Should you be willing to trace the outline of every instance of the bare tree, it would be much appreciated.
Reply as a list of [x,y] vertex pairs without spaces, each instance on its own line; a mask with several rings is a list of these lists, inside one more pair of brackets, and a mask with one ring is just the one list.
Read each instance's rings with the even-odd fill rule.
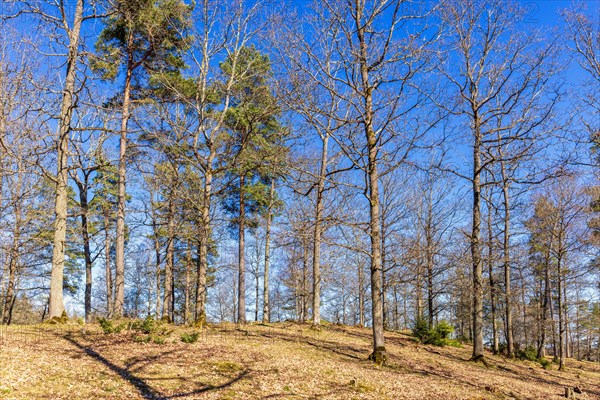
[[[457,124],[467,125],[472,147],[472,161],[470,173],[457,173],[471,183],[473,197],[471,234],[470,239],[473,275],[473,326],[474,342],[472,360],[483,360],[483,266],[481,238],[481,208],[482,174],[495,160],[486,153],[486,149],[504,146],[512,142],[531,139],[531,133],[553,112],[552,99],[546,110],[540,107],[541,100],[549,90],[548,69],[556,47],[554,42],[538,47],[544,35],[538,30],[525,35],[518,26],[524,15],[524,10],[515,4],[490,0],[482,3],[465,0],[444,4],[440,14],[446,30],[443,41],[444,51],[440,53],[445,57],[452,55],[454,61],[439,59],[438,69],[448,84],[452,101],[439,105],[456,117]],[[540,110],[539,114],[530,114],[531,110]]]

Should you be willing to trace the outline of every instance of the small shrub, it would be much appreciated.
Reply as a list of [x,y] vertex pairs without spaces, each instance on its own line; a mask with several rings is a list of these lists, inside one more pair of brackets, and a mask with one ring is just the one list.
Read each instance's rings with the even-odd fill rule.
[[517,349],[515,352],[516,357],[522,360],[537,361],[538,361],[537,353],[537,349],[532,346],[528,346],[523,349]]
[[189,344],[197,342],[200,336],[200,333],[198,332],[194,332],[192,333],[185,333],[181,335],[181,341],[185,343],[189,343]]
[[541,358],[539,361],[542,367],[547,370],[551,368],[552,362],[545,358]]
[[442,320],[431,329],[428,328],[428,322],[423,318],[418,318],[413,326],[412,333],[421,343],[430,344],[437,346],[444,346],[449,345],[457,347],[461,346],[459,341],[450,339],[451,334],[454,332],[454,327],[447,322]]
[[424,342],[429,335],[430,334],[429,327],[428,323],[426,319],[422,317],[418,317],[415,321],[412,328],[412,335],[418,339],[422,342]]
[[442,320],[433,329],[436,335],[441,339],[449,339],[451,334],[454,332],[454,327],[450,325],[447,321],[443,320]]
[[137,343],[149,343],[151,339],[151,336],[149,335],[138,335],[133,338],[133,340]]
[[162,345],[166,343],[166,338],[161,336],[153,336],[152,339],[153,343]]
[[131,329],[142,332],[146,334],[151,334],[156,333],[160,325],[160,322],[154,320],[154,319],[150,314],[142,321],[137,321],[132,324]]
[[112,321],[104,318],[100,318],[98,321],[103,332],[106,334],[120,333],[125,327],[125,324],[114,325]]

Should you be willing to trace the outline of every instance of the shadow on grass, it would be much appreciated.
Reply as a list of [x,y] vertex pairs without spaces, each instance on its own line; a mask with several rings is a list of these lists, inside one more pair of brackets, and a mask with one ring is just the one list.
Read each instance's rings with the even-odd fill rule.
[[208,385],[201,388],[186,392],[178,393],[171,395],[162,395],[159,390],[151,386],[147,382],[135,375],[127,368],[122,368],[115,364],[93,349],[82,344],[77,341],[71,336],[67,335],[62,337],[97,361],[103,364],[122,378],[135,387],[143,398],[157,400],[164,400],[173,399],[203,393],[228,387],[249,376],[249,371],[246,369],[232,379],[220,385]]

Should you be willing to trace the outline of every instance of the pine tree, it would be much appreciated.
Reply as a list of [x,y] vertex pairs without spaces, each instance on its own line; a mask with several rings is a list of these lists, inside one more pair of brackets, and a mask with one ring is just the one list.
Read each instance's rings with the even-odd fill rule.
[[[179,0],[117,0],[112,15],[105,20],[105,26],[96,44],[96,54],[92,59],[92,66],[106,79],[116,79],[121,69],[124,75],[123,90],[118,100],[121,110],[120,143],[118,175],[118,201],[116,235],[116,274],[115,278],[116,290],[114,309],[116,316],[122,316],[124,307],[125,249],[125,215],[127,151],[128,143],[127,135],[132,102],[144,96],[144,88],[141,84],[160,74],[177,74],[184,65],[180,52],[186,48],[188,39],[187,34],[191,7]],[[136,76],[137,85],[133,84]]]

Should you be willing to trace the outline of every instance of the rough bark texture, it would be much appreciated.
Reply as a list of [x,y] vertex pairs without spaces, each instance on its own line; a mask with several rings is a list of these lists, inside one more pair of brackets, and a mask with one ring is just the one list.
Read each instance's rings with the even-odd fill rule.
[[69,40],[67,60],[67,71],[63,91],[57,147],[57,167],[55,201],[55,212],[53,247],[52,266],[50,285],[49,317],[60,317],[64,311],[63,290],[63,285],[66,244],[67,195],[68,175],[68,144],[71,127],[72,112],[75,105],[75,83],[81,26],[83,19],[84,0],[78,0],[76,5],[72,28],[69,33]]
[[313,234],[313,263],[312,267],[313,271],[313,317],[312,324],[316,326],[320,325],[321,280],[321,270],[320,270],[322,222],[324,205],[323,204],[323,196],[325,184],[325,179],[327,166],[328,150],[328,143],[329,137],[327,133],[323,138],[323,142],[320,165],[319,175],[317,185],[315,212],[315,224]]
[[109,214],[108,210],[104,210],[104,221],[105,241],[104,245],[105,259],[105,275],[106,285],[107,307],[107,317],[111,319],[113,312],[114,289],[113,284],[111,263],[110,248],[110,235],[109,231],[110,223]]
[[174,201],[169,198],[168,205],[167,240],[166,253],[165,276],[164,287],[163,310],[163,317],[166,317],[171,323],[174,319],[174,246],[175,234],[174,230],[175,224],[174,220],[175,208]]
[[91,322],[92,304],[91,305],[92,289],[92,263],[88,217],[89,208],[87,196],[87,175],[86,177],[86,182],[78,182],[81,213],[81,229],[84,251],[85,273],[85,279],[86,285],[85,285],[84,308],[85,320],[87,323]]
[[238,256],[238,309],[237,322],[242,324],[246,323],[245,291],[245,198],[244,194],[245,182],[245,176],[241,175],[239,178],[240,182],[239,209],[238,232],[239,237]]
[[483,291],[482,278],[483,268],[481,255],[480,238],[481,210],[480,209],[481,185],[481,156],[480,152],[482,144],[481,134],[479,130],[479,120],[475,113],[475,124],[473,154],[473,171],[472,184],[473,200],[472,219],[471,248],[473,277],[473,304],[472,315],[473,337],[473,347],[472,360],[483,360],[484,355],[483,336]]
[[264,265],[263,288],[263,323],[270,323],[269,293],[269,279],[270,257],[271,226],[272,218],[272,208],[275,192],[275,182],[273,179],[271,183],[269,199],[269,207],[267,211],[265,233],[265,258]]
[[206,322],[206,278],[208,263],[208,244],[210,237],[210,211],[212,191],[212,182],[213,178],[212,167],[216,153],[214,147],[210,145],[209,155],[207,159],[205,171],[205,181],[201,214],[200,238],[198,248],[197,274],[196,287],[195,317],[196,323],[201,325]]
[[373,343],[373,352],[370,357],[374,361],[381,364],[386,362],[386,353],[384,340],[383,317],[383,312],[381,298],[381,233],[379,191],[379,176],[377,167],[378,145],[373,125],[374,114],[373,107],[373,87],[370,82],[368,60],[367,37],[367,26],[363,25],[362,7],[357,6],[355,19],[359,46],[359,62],[361,77],[361,84],[363,93],[364,109],[363,122],[368,154],[368,195],[370,214],[369,229],[371,244],[371,263],[370,267]]
[[507,350],[507,354],[510,358],[514,356],[514,341],[513,334],[512,311],[511,275],[510,254],[510,206],[509,183],[507,179],[505,164],[502,161],[501,168],[503,183],[503,200],[505,212],[504,219],[503,252],[503,260],[505,287],[505,312],[506,328]]
[[[123,97],[120,133],[119,164],[118,171],[117,221],[116,226],[116,232],[115,283],[116,288],[114,308],[114,314],[117,318],[123,316],[124,310],[125,268],[125,213],[126,193],[127,137],[128,123],[130,116],[130,97],[133,69],[134,66],[133,55],[130,50],[127,59],[127,65]],[[133,35],[130,31],[127,48],[131,49],[133,45]]]

